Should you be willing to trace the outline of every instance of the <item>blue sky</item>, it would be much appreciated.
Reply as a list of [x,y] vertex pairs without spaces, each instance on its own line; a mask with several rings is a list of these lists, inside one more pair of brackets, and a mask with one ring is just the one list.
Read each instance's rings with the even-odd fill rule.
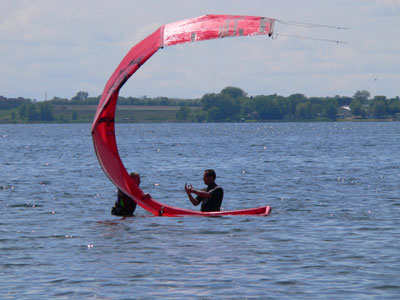
[[41,100],[57,97],[70,98],[80,91],[87,91],[92,96],[100,95],[108,79],[129,49],[163,24],[211,13],[264,16],[284,20],[347,27],[351,30],[291,27],[278,23],[275,28],[275,34],[286,34],[345,41],[350,44],[340,44],[295,38],[279,35],[274,39],[263,36],[208,41],[164,48],[155,54],[123,87],[120,94],[124,96],[162,96],[184,98],[194,98],[210,92],[217,92],[229,85],[240,87],[250,95],[275,94],[286,96],[296,93],[301,93],[307,96],[351,96],[358,90],[367,90],[373,95],[400,96],[400,0],[286,0],[274,1],[262,0],[230,1],[204,0],[200,1],[184,0],[157,1],[117,0],[110,1],[96,0],[1,0],[0,5],[0,95],[7,97],[23,97]]

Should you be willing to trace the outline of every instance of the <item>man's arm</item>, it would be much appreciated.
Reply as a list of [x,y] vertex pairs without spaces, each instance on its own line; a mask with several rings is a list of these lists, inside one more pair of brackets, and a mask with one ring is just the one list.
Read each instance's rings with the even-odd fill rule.
[[186,183],[185,186],[185,190],[187,194],[189,199],[192,203],[192,204],[196,206],[200,204],[200,201],[193,197],[192,194],[196,194],[198,196],[202,198],[207,198],[207,199],[211,197],[211,194],[207,192],[203,191],[199,191],[194,189],[191,184],[187,185]]
[[191,202],[194,206],[196,206],[200,204],[200,202],[196,199],[189,193],[188,192],[188,197]]
[[212,194],[211,193],[206,191],[202,191],[196,190],[195,189],[191,192],[202,198],[204,198],[208,199],[212,197]]

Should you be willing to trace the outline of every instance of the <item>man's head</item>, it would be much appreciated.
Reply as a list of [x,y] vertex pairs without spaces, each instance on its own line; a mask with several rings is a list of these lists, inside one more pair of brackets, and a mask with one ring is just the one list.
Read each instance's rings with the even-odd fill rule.
[[130,177],[134,180],[137,185],[138,186],[139,186],[141,181],[140,178],[140,174],[135,172],[131,172],[130,175]]
[[208,169],[204,171],[204,175],[203,178],[204,182],[206,185],[210,185],[210,184],[214,183],[214,182],[216,178],[216,174],[214,170],[212,169]]

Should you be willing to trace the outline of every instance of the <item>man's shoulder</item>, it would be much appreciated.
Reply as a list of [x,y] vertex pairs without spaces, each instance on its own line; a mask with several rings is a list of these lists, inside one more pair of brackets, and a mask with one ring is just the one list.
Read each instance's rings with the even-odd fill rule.
[[216,183],[215,189],[219,188],[217,189],[223,189],[222,186],[221,186],[217,184]]
[[216,193],[218,193],[223,192],[223,188],[221,186],[217,185],[216,186],[212,188],[209,192]]

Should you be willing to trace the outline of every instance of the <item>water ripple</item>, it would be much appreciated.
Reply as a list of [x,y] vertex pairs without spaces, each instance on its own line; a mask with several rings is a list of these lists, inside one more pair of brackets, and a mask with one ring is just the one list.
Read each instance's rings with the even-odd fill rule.
[[117,137],[122,159],[129,170],[141,171],[143,189],[157,199],[174,206],[192,208],[183,190],[184,182],[191,181],[195,187],[202,187],[202,171],[210,166],[217,170],[217,180],[225,189],[224,209],[252,207],[270,204],[273,208],[272,215],[265,218],[246,216],[211,218],[166,218],[154,217],[138,207],[135,217],[123,219],[110,216],[110,209],[116,198],[115,188],[103,174],[98,164],[91,140],[89,124],[49,125],[0,125],[0,160],[3,176],[0,181],[0,234],[1,268],[0,299],[211,299],[395,299],[400,295],[400,254],[398,247],[400,220],[398,216],[400,167],[398,135],[400,123],[365,123],[361,124],[323,123],[313,124],[264,123],[260,124],[117,124]]

